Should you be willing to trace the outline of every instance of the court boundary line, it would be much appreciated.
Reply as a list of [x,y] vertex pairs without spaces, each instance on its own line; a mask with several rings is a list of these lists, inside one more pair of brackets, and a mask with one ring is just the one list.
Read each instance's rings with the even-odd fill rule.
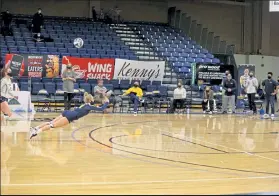
[[1,186],[11,187],[12,186],[60,186],[79,185],[120,185],[143,184],[165,183],[174,183],[193,182],[197,182],[216,181],[227,181],[242,180],[246,180],[251,179],[249,180],[258,179],[274,179],[278,178],[279,180],[279,176],[251,176],[247,177],[229,178],[206,178],[196,179],[176,180],[164,180],[144,181],[131,181],[111,182],[76,182],[52,183],[36,183],[12,184],[1,184]]
[[[72,132],[72,137],[74,140],[76,142],[86,147],[94,150],[99,152],[115,156],[122,158],[134,160],[143,162],[151,164],[156,164],[158,165],[171,167],[183,169],[190,170],[190,169],[199,171],[203,172],[216,173],[228,174],[238,176],[244,175],[241,173],[234,173],[230,172],[230,173],[222,171],[212,171],[205,169],[191,168],[193,167],[187,166],[183,166],[166,163],[153,161],[151,160],[146,160],[123,155],[117,155],[113,154],[110,152],[106,152],[102,150],[89,146],[88,145],[81,142],[74,136],[76,132],[82,129],[93,126],[94,128],[94,125],[90,125],[82,127],[81,127],[77,129]],[[131,124],[131,122],[123,122],[121,123],[108,125],[103,127],[99,127],[95,128],[98,129],[108,127],[115,125],[124,124]],[[134,124],[136,123],[140,123],[143,121],[136,121],[138,122],[133,122]],[[148,121],[151,122],[159,122],[157,121]],[[99,145],[104,146],[104,145],[99,144]],[[109,147],[105,146],[106,147],[108,148]],[[90,137],[89,138],[92,140]],[[146,122],[145,120],[144,122]]]
[[[120,149],[114,148],[95,139],[92,135],[93,132],[101,129],[107,127],[111,127],[119,124],[115,124],[113,125],[109,125],[101,127],[98,127],[89,132],[89,136],[92,140],[101,145],[113,149],[124,152],[132,154],[139,156],[146,157],[153,159],[155,159],[170,162],[180,163],[188,165],[192,165],[201,167],[217,169],[223,170],[234,171],[245,173],[253,173],[264,174],[275,175],[279,175],[279,173],[273,173],[269,172],[257,171],[248,170],[231,168],[223,167],[208,165],[201,164],[189,162],[173,160],[172,159],[160,158],[154,157],[149,155],[145,155],[133,152]],[[135,124],[140,122],[128,122],[130,123],[125,123],[128,124]],[[144,123],[149,122],[155,122],[153,121],[144,121],[140,123]]]
[[[237,149],[222,145],[216,143],[212,143],[204,140],[200,140],[193,137],[192,139],[198,141],[207,143],[212,145],[216,145],[221,147],[230,149],[237,152],[242,152],[244,154],[251,155],[249,156],[254,156],[264,159],[270,160],[275,162],[279,162],[279,160],[274,159],[267,157],[256,154],[254,154],[251,152],[249,152]],[[183,140],[179,138],[171,136],[172,135],[168,135],[163,133],[162,135],[163,135],[176,139],[183,141],[187,141],[185,140]],[[171,133],[172,132],[164,131],[165,132]]]
[[[134,136],[140,136],[140,135],[134,134],[132,135],[122,135],[111,137],[109,140],[112,144],[124,147],[137,149],[142,150],[150,151],[161,152],[182,153],[180,154],[195,154],[204,155],[219,154],[217,155],[224,154],[245,154],[242,152],[232,152],[222,153],[214,152],[202,153],[196,152],[178,151],[174,151],[162,150],[150,149],[137,147],[133,146],[129,146],[118,143],[117,144],[114,140],[118,138]],[[257,151],[255,152],[250,152],[256,154],[274,153],[279,153],[279,151]],[[163,134],[162,134],[163,136],[165,135]],[[142,135],[144,134],[140,134]]]

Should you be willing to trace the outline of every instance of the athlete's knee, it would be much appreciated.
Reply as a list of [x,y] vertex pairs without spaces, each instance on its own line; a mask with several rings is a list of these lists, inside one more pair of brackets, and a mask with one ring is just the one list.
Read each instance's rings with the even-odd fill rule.
[[52,121],[50,122],[49,123],[50,128],[55,128],[54,125],[54,123]]

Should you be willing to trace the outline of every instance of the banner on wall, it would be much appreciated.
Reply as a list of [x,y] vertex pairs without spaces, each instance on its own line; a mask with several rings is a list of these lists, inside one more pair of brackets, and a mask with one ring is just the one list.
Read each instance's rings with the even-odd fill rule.
[[233,65],[229,65],[211,64],[197,64],[196,67],[196,83],[198,82],[203,83],[207,83],[213,85],[220,85],[222,82],[223,77],[224,79],[224,74],[226,70],[229,70],[231,72],[233,79],[234,77],[234,67]]
[[253,64],[240,64],[238,67],[238,78],[237,82],[239,85],[238,92],[239,90],[238,95],[244,95],[246,94],[245,90],[244,85],[246,81],[249,77],[249,72],[253,72],[255,76],[255,65]]
[[191,80],[191,84],[194,85],[196,80],[196,63],[192,63],[191,66],[191,72],[192,76]]
[[165,67],[165,62],[163,61],[140,61],[130,60],[120,59],[116,59],[115,62],[115,68],[114,75],[113,79],[120,79],[141,80],[162,81],[163,79]]
[[279,12],[279,1],[277,0],[278,1],[272,0],[274,1],[270,0],[269,5],[269,11],[272,12]]
[[73,66],[73,70],[77,73],[77,78],[82,78],[101,79],[106,79],[110,80],[113,78],[114,68],[114,59],[110,59],[84,58],[73,57],[67,56],[63,56],[62,61],[62,73],[66,68],[67,64],[71,64]]
[[9,66],[12,71],[12,75],[18,77],[22,76],[33,77],[46,77],[50,78],[57,77],[59,74],[60,67],[59,66],[59,56],[53,55],[39,55],[17,54],[7,54],[6,57],[5,61],[6,66]]

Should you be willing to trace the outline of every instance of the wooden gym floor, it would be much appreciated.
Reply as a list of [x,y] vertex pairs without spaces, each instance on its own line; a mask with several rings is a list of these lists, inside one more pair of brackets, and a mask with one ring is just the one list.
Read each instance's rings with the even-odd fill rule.
[[141,114],[135,117],[130,114],[91,114],[68,126],[42,133],[31,141],[29,141],[29,126],[35,126],[58,115],[53,113],[37,113],[34,121],[8,121],[1,126],[1,194],[230,194],[264,192],[279,192],[279,121],[263,120],[241,115],[191,115]]

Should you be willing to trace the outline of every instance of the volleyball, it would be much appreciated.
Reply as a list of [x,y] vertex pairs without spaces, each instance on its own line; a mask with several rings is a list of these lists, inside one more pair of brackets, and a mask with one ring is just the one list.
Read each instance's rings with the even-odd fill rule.
[[75,42],[73,43],[76,48],[80,48],[83,47],[84,42],[82,38],[77,38],[73,41]]

